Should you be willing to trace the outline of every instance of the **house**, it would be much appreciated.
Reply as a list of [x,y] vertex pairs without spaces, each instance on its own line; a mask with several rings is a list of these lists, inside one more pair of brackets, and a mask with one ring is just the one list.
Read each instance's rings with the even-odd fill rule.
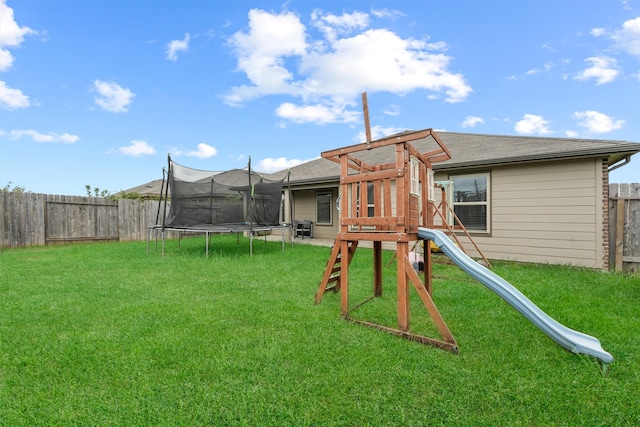
[[[451,160],[434,164],[435,180],[445,188],[448,201],[485,256],[491,259],[584,266],[595,268],[607,268],[609,256],[608,213],[609,209],[608,176],[610,170],[628,163],[633,154],[640,152],[640,143],[606,140],[467,134],[451,132],[436,132],[451,153]],[[324,158],[320,158],[273,175],[284,176],[289,172],[289,186],[285,191],[282,217],[285,222],[312,219],[314,238],[334,239],[339,231],[337,200],[339,196],[340,165]],[[369,164],[385,163],[393,159],[393,153],[383,149],[373,149],[362,152],[361,159]],[[422,153],[434,149],[430,139],[412,141],[413,146]],[[467,249],[471,256],[479,256],[470,245]]]

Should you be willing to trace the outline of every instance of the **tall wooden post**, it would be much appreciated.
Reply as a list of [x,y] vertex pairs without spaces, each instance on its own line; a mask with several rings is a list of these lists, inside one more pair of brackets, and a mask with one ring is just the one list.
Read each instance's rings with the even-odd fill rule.
[[382,241],[373,241],[373,253],[374,283],[374,288],[373,292],[374,296],[378,297],[382,296]]
[[405,260],[408,255],[408,242],[399,242],[397,245],[397,255],[398,259],[397,266],[397,304],[398,326],[399,330],[405,332],[409,330],[409,305],[410,299]]
[[346,240],[340,240],[341,250],[341,255],[342,259],[341,266],[340,291],[341,299],[341,315],[347,318],[349,309],[348,303],[349,273],[348,275],[349,265],[349,260],[348,262],[349,254],[349,242]]

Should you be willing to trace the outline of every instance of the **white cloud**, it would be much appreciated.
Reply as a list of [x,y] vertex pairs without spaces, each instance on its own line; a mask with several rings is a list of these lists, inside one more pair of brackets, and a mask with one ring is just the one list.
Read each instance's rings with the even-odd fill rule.
[[522,120],[518,121],[515,125],[515,129],[516,133],[520,134],[535,135],[543,135],[553,133],[548,127],[550,123],[541,116],[530,114],[525,114]]
[[18,89],[8,87],[4,81],[0,81],[0,108],[11,110],[19,108],[26,108],[30,106],[29,97],[25,95]]
[[369,26],[369,15],[363,12],[345,13],[343,15],[339,16],[332,14],[323,15],[322,11],[316,8],[312,13],[311,17],[313,25],[321,31],[329,42],[334,42],[339,35],[348,34],[355,30],[360,30]]
[[462,123],[462,127],[464,128],[475,127],[476,125],[485,123],[484,119],[474,116],[467,116],[463,122]]
[[335,104],[333,105],[308,105],[300,106],[290,103],[282,103],[276,110],[276,114],[280,117],[298,123],[316,123],[320,124],[335,123],[349,123],[356,122],[360,116],[359,112],[346,110],[347,106]]
[[590,31],[590,34],[595,37],[599,37],[605,35],[606,33],[605,29],[601,28],[595,28]]
[[616,119],[596,111],[589,110],[588,111],[575,112],[572,117],[577,120],[579,125],[594,133],[605,133],[622,128],[625,122],[624,120],[614,120]]
[[306,49],[305,28],[296,15],[290,12],[284,12],[279,15],[274,15],[264,11],[254,9],[249,12],[249,33],[237,32],[230,38],[229,43],[233,48],[238,59],[238,70],[244,72],[253,85],[234,87],[226,98],[226,102],[232,105],[238,105],[248,100],[270,94],[287,93],[294,91],[291,85],[293,76],[285,66],[285,57],[304,54]]
[[36,34],[36,32],[30,28],[25,26],[19,26],[15,20],[13,9],[7,6],[5,0],[0,0],[0,71],[6,71],[13,65],[14,59],[12,54],[5,48],[12,48],[19,47],[24,40],[25,36]]
[[533,75],[549,71],[556,66],[553,62],[548,62],[544,64],[542,68],[534,68],[529,70],[524,74],[529,75]]
[[374,17],[379,18],[389,18],[394,19],[400,16],[404,16],[405,15],[401,12],[397,10],[390,10],[385,8],[381,9],[375,9],[371,8],[371,13]]
[[260,160],[255,170],[266,173],[271,173],[280,171],[296,166],[305,162],[301,160],[297,159],[288,159],[281,157],[275,159],[271,157]]
[[105,110],[112,112],[127,112],[132,100],[135,95],[128,89],[122,87],[116,83],[112,82],[107,82],[99,80],[94,80],[94,89],[98,92],[98,96],[94,99],[96,104]]
[[[388,136],[393,135],[406,131],[407,129],[403,128],[391,127],[384,127],[377,125],[379,126],[374,126],[370,129],[372,141],[383,138]],[[365,130],[361,130],[353,139],[356,143],[366,142],[366,134]]]
[[9,69],[12,65],[14,60],[13,56],[10,51],[0,48],[0,71],[5,71]]
[[389,104],[383,112],[385,114],[391,116],[398,116],[400,113],[400,106],[399,106],[395,104]]
[[9,135],[10,135],[11,139],[17,140],[23,137],[27,137],[31,138],[34,142],[39,143],[53,143],[58,142],[65,143],[69,144],[77,142],[80,136],[68,134],[70,133],[59,134],[52,132],[44,134],[30,129],[28,130],[12,130]]
[[540,68],[534,68],[527,70],[524,74],[520,75],[511,75],[507,77],[507,80],[518,80],[526,78],[524,77],[535,75],[541,73],[547,72],[556,67],[553,62],[547,62]]
[[420,88],[436,93],[445,92],[447,102],[455,102],[463,100],[471,91],[461,74],[453,74],[448,71],[450,57],[440,53],[435,54],[427,51],[425,42],[411,39],[404,39],[385,29],[366,31],[351,38],[341,39],[332,44],[332,52],[310,54],[304,62],[302,70],[309,73],[303,88],[309,93],[320,93],[326,96],[354,97],[365,91],[383,91],[404,94]]
[[584,81],[592,78],[596,78],[596,84],[598,85],[611,82],[618,76],[619,72],[616,59],[610,57],[603,56],[599,57],[591,57],[586,59],[585,62],[589,62],[593,65],[574,77],[574,79]]
[[168,153],[173,157],[175,157],[180,156],[184,154],[184,150],[174,146],[170,146],[169,148],[168,146]]
[[614,31],[611,37],[615,42],[618,48],[619,48],[631,55],[636,56],[640,56],[640,17],[625,21],[620,29]]
[[347,107],[353,105],[362,92],[389,92],[401,95],[419,89],[427,90],[432,97],[443,96],[447,102],[463,101],[471,91],[463,76],[448,70],[452,59],[441,52],[448,46],[444,42],[428,43],[424,40],[405,39],[386,29],[365,29],[369,24],[369,15],[361,12],[346,13],[342,15],[323,14],[319,9],[313,11],[311,24],[319,30],[323,37],[315,40],[297,15],[290,12],[272,13],[255,9],[249,12],[249,29],[245,32],[237,32],[228,40],[238,60],[237,69],[245,74],[250,83],[232,88],[225,96],[225,103],[232,105],[240,105],[247,101],[267,95],[285,95],[302,99],[298,106],[292,101],[281,104],[277,112],[278,116],[297,122],[349,122],[358,118],[361,112],[348,111]]
[[166,59],[173,61],[177,61],[177,56],[178,52],[184,52],[188,51],[190,38],[190,34],[185,32],[185,36],[183,40],[174,40],[167,44],[166,55]]
[[190,151],[185,154],[188,156],[197,157],[202,159],[206,159],[215,156],[217,153],[217,149],[205,143],[201,143],[197,145],[197,150],[193,151]]
[[145,155],[155,154],[156,152],[152,145],[143,140],[132,140],[129,146],[120,147],[118,150],[123,154],[136,157],[140,156]]

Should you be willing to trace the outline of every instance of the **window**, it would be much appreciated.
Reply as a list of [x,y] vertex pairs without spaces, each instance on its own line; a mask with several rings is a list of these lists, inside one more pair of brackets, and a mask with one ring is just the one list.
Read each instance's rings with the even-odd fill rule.
[[[365,217],[374,217],[375,211],[374,205],[375,200],[374,198],[375,194],[374,189],[374,184],[371,182],[367,182],[367,200],[366,213]],[[360,204],[361,206],[360,190],[361,188],[359,184],[353,184],[356,185],[357,205],[356,210],[357,208],[357,216],[360,216]]]
[[[453,183],[452,189],[453,195],[453,210],[466,229],[470,231],[489,232],[489,212],[490,208],[489,197],[490,174],[485,174],[467,175],[451,176],[450,179]],[[459,225],[456,221],[455,225]]]
[[374,217],[374,184],[370,182],[368,183],[367,184],[367,216],[370,217]]
[[284,191],[281,195],[280,214],[280,221],[281,223],[285,223],[286,221],[286,214],[285,199],[285,195]]
[[332,225],[332,192],[324,192],[322,193],[316,193],[316,224],[323,224]]
[[436,202],[435,195],[435,175],[433,170],[428,168],[427,173],[427,180],[428,196],[428,200],[432,202]]
[[420,175],[420,167],[419,169],[420,164],[417,158],[412,156],[410,159],[410,193],[416,195],[420,195],[420,181],[419,183]]

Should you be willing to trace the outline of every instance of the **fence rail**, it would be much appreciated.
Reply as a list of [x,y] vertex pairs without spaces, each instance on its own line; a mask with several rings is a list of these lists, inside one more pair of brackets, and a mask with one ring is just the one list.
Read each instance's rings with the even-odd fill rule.
[[[14,192],[0,192],[0,247],[19,247],[83,241],[115,240],[122,241],[146,240],[148,226],[156,223],[158,212],[158,201],[127,199],[117,199]],[[640,184],[609,184],[609,266],[617,270],[632,271],[640,271]]]
[[609,189],[609,265],[617,271],[628,271],[635,272],[640,271],[640,183],[633,184],[610,184]]
[[0,192],[0,247],[20,247],[84,241],[119,241],[146,240],[148,226],[156,223],[159,201],[127,199],[119,199],[73,196],[51,195],[15,192]]

